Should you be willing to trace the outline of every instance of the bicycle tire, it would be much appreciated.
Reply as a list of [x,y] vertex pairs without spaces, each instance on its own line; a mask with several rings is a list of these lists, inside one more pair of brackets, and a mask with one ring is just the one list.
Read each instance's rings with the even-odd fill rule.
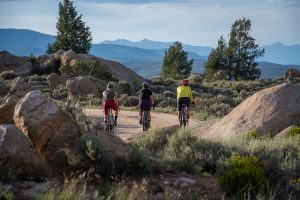
[[181,117],[180,118],[181,122],[180,122],[183,127],[186,128],[187,124],[187,112],[186,114],[187,110],[187,107],[184,103],[181,110]]
[[142,120],[143,127],[143,131],[147,131],[149,129],[148,118],[148,112],[150,111],[143,111]]

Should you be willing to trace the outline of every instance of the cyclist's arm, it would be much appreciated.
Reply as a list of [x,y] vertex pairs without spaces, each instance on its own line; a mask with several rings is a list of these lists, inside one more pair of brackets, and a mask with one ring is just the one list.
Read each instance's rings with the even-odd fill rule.
[[118,105],[118,99],[116,91],[115,94],[114,100],[117,105]]
[[154,104],[154,98],[153,93],[150,97],[151,103],[153,106]]

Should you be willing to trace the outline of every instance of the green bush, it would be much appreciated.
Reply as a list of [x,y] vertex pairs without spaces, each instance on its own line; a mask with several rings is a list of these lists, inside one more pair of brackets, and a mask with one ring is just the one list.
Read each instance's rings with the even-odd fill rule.
[[131,95],[131,88],[129,83],[123,80],[118,82],[119,94],[124,94]]
[[39,65],[38,60],[32,53],[28,56],[27,61],[31,62],[32,65],[37,65],[38,63]]
[[11,70],[12,71],[2,71],[0,74],[0,79],[11,80],[17,77],[18,76],[15,72]]
[[300,127],[293,127],[295,128],[291,128],[288,132],[288,135],[293,137],[296,136],[300,136]]
[[145,135],[143,135],[139,137],[134,140],[134,144],[138,145],[141,149],[151,154],[152,155],[154,155],[161,152],[164,148],[168,141],[167,136],[164,130],[165,129],[150,129],[150,131]]
[[202,169],[199,165],[199,160],[197,154],[197,146],[198,138],[193,134],[191,130],[183,129],[178,132],[172,135],[169,139],[169,141],[164,150],[163,156],[164,163],[167,168],[168,169],[172,171],[184,171],[188,173],[200,173]]
[[235,196],[239,196],[243,197],[246,194],[252,196],[256,196],[258,193],[263,192],[267,185],[267,180],[262,166],[259,161],[257,157],[249,156],[242,157],[240,156],[235,156],[231,158],[226,162],[226,168],[225,172],[221,175],[219,180],[221,188],[229,195]]
[[112,81],[117,80],[111,76],[113,75],[108,71],[106,66],[100,62],[96,60],[88,63],[84,62],[81,61],[72,66],[68,65],[65,65],[61,66],[59,70],[62,76],[66,78],[76,77],[79,76],[93,76],[102,80],[108,80]]

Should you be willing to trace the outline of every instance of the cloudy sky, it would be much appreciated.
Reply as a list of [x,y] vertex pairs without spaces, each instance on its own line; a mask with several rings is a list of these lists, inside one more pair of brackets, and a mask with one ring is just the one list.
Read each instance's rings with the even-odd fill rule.
[[[296,44],[300,44],[300,0],[161,0],[73,0],[75,6],[79,14],[83,15],[82,20],[91,28],[93,39],[93,43],[99,43],[105,40],[126,39],[134,41],[138,41],[145,38],[157,41],[180,41],[187,44],[196,45],[204,45],[212,47],[216,46],[218,38],[222,35],[227,39],[231,26],[235,20],[245,17],[250,19],[252,23],[252,29],[251,34],[260,45],[266,45],[279,41],[287,45]],[[0,0],[0,28],[17,28],[30,29],[44,33],[56,35],[56,25],[58,14],[58,6],[59,0]]]

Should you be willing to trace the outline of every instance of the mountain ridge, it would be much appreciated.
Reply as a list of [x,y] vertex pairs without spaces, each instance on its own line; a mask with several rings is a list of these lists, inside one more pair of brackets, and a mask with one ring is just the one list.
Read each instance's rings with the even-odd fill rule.
[[[165,52],[173,42],[162,42],[145,39],[135,42],[124,39],[119,39],[113,41],[107,40],[97,44],[93,44],[90,53],[96,56],[111,60],[117,61],[132,69],[136,70],[136,72],[145,77],[157,75],[160,73],[162,62]],[[48,43],[52,43],[55,39],[55,36],[26,29],[0,29],[0,51],[4,50],[18,56],[27,56],[31,53],[36,56],[45,54]],[[269,45],[263,46],[260,48],[265,48],[268,56],[258,59],[260,68],[276,69],[276,73],[269,69],[271,76],[264,76],[268,72],[263,72],[263,78],[268,78],[277,77],[279,73],[282,75],[284,69],[288,67],[292,67],[296,64],[300,65],[300,45],[297,44],[288,46],[283,44],[280,42],[276,42]],[[188,52],[189,59],[194,59],[193,72],[203,72],[203,65],[212,49],[211,47],[194,46],[187,44],[183,44],[184,50]],[[202,54],[197,53],[201,50]],[[285,59],[285,62],[281,61]],[[286,64],[288,59],[288,65]]]

